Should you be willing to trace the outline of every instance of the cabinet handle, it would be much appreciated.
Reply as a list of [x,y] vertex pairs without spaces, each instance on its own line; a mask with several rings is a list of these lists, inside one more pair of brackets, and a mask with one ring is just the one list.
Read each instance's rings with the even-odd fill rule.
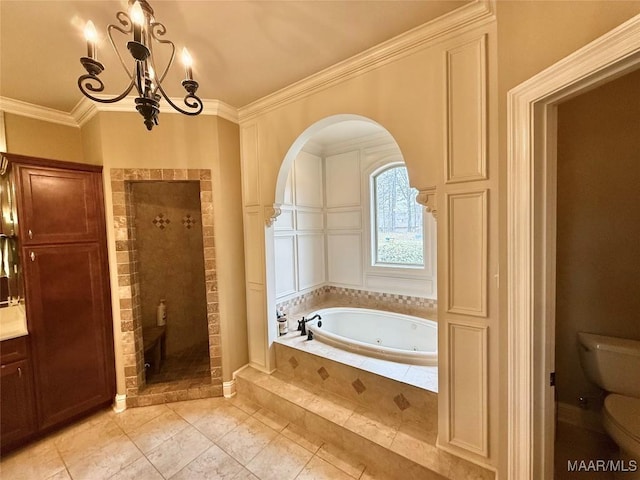
[[17,368],[18,376],[20,379],[22,376],[22,371],[20,367]]
[[31,229],[28,230],[28,235],[30,239],[33,239],[33,233]]
[[30,253],[30,257],[32,262],[35,261],[35,257],[36,257],[35,253],[33,251]]

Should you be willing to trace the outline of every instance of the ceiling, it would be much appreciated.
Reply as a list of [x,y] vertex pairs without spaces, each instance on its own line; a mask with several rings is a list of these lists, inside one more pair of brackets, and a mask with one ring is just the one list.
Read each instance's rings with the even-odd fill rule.
[[[200,85],[198,93],[202,99],[217,99],[235,107],[241,107],[412,28],[445,14],[469,2],[469,0],[418,0],[268,1],[150,0],[157,21],[165,24],[168,38],[176,44],[179,53],[186,44],[194,60],[194,76]],[[105,84],[105,93],[119,94],[129,82],[105,35],[107,24],[116,23],[115,13],[126,8],[126,0],[43,1],[31,0],[0,0],[0,96],[70,113],[82,97],[77,86],[77,78],[85,72],[78,59],[87,53],[82,31],[87,20],[93,20],[99,33],[98,58],[106,67],[100,76]],[[162,84],[170,96],[180,97],[185,94],[180,84],[185,73],[178,61]],[[130,57],[122,35],[124,56]]]

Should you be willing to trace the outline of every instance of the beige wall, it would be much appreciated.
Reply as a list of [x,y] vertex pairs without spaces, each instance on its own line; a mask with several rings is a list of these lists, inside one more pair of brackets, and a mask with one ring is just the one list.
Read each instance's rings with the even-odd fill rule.
[[216,237],[218,283],[220,316],[222,336],[223,380],[230,381],[234,371],[247,364],[248,358],[244,258],[244,244],[243,233],[239,130],[238,125],[223,119],[218,119],[218,160],[212,168],[213,176],[214,214]]
[[640,340],[640,298],[637,294],[637,287],[640,283],[640,210],[638,206],[640,179],[640,134],[640,70],[562,104],[558,111],[558,201],[557,232],[556,367],[558,401],[578,405],[578,396],[599,391],[594,385],[587,382],[579,363],[576,333],[581,331]]
[[80,129],[76,127],[71,127],[8,113],[5,113],[5,128],[7,143],[7,151],[11,153],[44,158],[75,162],[85,162]]
[[[213,116],[187,117],[175,114],[160,116],[160,124],[148,133],[138,113],[100,113],[91,121],[100,123],[101,140],[103,145],[101,155],[105,170],[105,180],[109,178],[108,168],[206,168],[212,170],[214,201],[214,224],[217,258],[219,307],[221,315],[221,327],[223,362],[223,381],[229,381],[233,372],[248,362],[244,285],[244,263],[240,193],[239,139],[238,126]],[[117,291],[115,239],[111,237],[109,243],[113,291]],[[112,204],[107,200],[107,225],[111,228],[113,215]],[[114,319],[119,325],[119,306],[114,294]],[[105,182],[105,194],[107,199],[111,198],[110,182]]]

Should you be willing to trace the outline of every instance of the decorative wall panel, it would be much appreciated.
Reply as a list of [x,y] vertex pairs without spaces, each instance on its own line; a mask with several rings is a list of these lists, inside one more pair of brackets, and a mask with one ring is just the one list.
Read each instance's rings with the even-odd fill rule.
[[360,230],[362,227],[362,213],[360,209],[356,210],[346,211],[327,211],[327,229],[342,230],[351,229]]
[[295,161],[294,178],[295,203],[297,206],[323,208],[323,189],[322,158],[303,151],[298,156]]
[[447,194],[447,217],[446,244],[448,265],[447,278],[448,276],[447,312],[482,317],[487,317],[487,235],[488,225],[487,202],[487,190],[476,192]]
[[242,142],[242,178],[244,206],[254,206],[260,204],[260,177],[258,155],[258,144],[257,127],[253,123],[242,128],[241,140]]
[[281,209],[281,213],[276,219],[273,225],[276,231],[287,230],[292,230],[295,228],[294,219],[294,211],[289,208],[283,207]]
[[487,179],[486,159],[487,155],[486,72],[486,34],[475,40],[447,51],[446,55],[447,131],[446,181],[449,183]]
[[328,234],[328,280],[333,284],[359,286],[362,284],[362,268],[361,233],[355,234]]
[[248,242],[246,238],[263,238],[264,224],[262,209],[253,207],[246,210],[245,215],[245,245],[246,277],[246,281],[251,283],[264,285],[264,262],[263,247],[255,242]]
[[360,203],[360,189],[361,179],[358,150],[325,157],[326,181],[326,204],[327,208],[350,206],[358,206]]
[[274,240],[275,242],[275,265],[276,287],[276,297],[280,297],[292,294],[297,291],[297,277],[296,254],[296,246],[295,235],[287,235],[283,236],[276,236]]
[[296,225],[298,230],[305,231],[312,231],[323,230],[324,226],[324,217],[322,211],[312,211],[296,210]]
[[488,387],[487,366],[487,336],[488,326],[472,326],[463,324],[449,323],[448,329],[449,393],[449,432],[448,439],[451,444],[461,447],[485,457],[488,457],[488,412],[487,391]]
[[317,234],[306,234],[298,233],[297,239],[298,263],[298,286],[299,290],[303,290],[316,287],[325,282],[324,237],[323,233]]

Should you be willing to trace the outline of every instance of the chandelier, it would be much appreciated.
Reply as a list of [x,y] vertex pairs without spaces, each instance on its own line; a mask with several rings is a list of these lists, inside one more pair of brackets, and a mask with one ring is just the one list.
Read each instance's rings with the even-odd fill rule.
[[[184,103],[187,109],[183,109],[174,103],[165,92],[162,83],[174,61],[176,47],[172,41],[163,38],[167,28],[161,23],[155,21],[153,9],[146,0],[129,0],[129,12],[118,11],[116,15],[119,25],[110,24],[107,28],[108,37],[112,47],[131,81],[122,93],[112,98],[101,98],[93,95],[104,91],[104,84],[98,76],[105,68],[97,59],[97,33],[92,22],[88,20],[84,32],[87,43],[87,56],[80,59],[87,73],[78,78],[78,85],[82,93],[91,100],[102,103],[115,103],[125,98],[135,87],[137,94],[135,101],[136,110],[143,116],[146,127],[150,130],[158,124],[159,104],[162,96],[177,111],[186,115],[197,115],[203,111],[203,102],[196,94],[198,83],[193,78],[191,57],[185,47],[182,52],[182,58],[185,68],[185,79],[181,82],[186,92]],[[127,65],[113,38],[114,30],[126,35],[132,35],[133,39],[127,42],[127,48],[134,60],[133,68]],[[161,48],[168,48],[170,58],[162,70],[157,68],[154,52],[154,46]]]

